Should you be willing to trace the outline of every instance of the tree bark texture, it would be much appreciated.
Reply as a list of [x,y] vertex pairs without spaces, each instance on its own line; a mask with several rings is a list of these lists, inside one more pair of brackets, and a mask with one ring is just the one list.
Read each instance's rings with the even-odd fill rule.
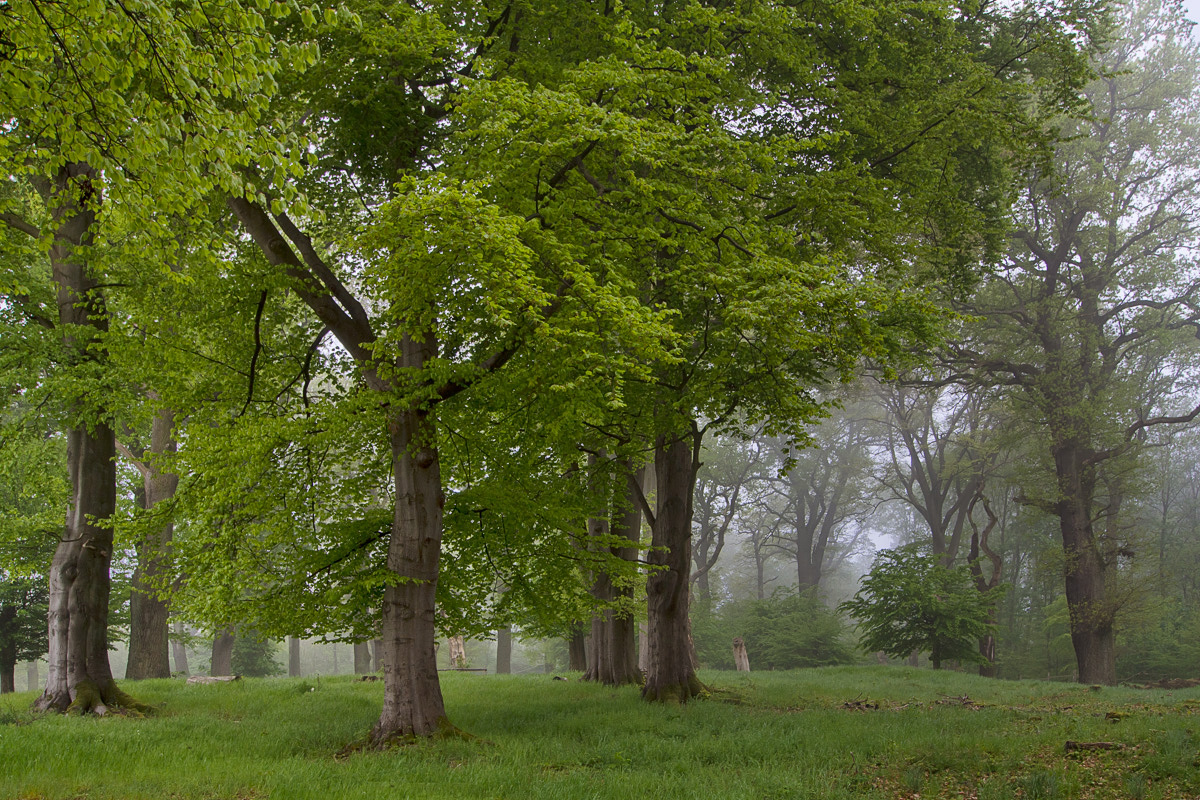
[[15,692],[16,652],[16,642],[10,642],[0,648],[0,694],[11,693]]
[[228,676],[232,675],[232,658],[233,646],[236,638],[232,629],[227,629],[214,636],[210,666],[210,676],[215,677]]
[[40,679],[38,665],[37,661],[30,661],[27,666],[27,691],[34,691],[38,688]]
[[[48,675],[44,691],[34,708],[104,713],[109,705],[137,705],[115,686],[108,657],[108,615],[112,532],[110,522],[116,503],[115,436],[102,412],[67,430],[68,462],[72,495],[63,537],[49,566]],[[86,268],[82,249],[89,245],[99,197],[93,183],[94,171],[85,164],[67,163],[56,176],[51,203],[55,231],[50,256],[67,361],[77,365],[104,358],[96,343],[108,330],[107,310],[95,279]]]
[[505,626],[497,629],[496,646],[496,657],[495,674],[511,674],[512,640],[511,626]]
[[[435,611],[444,500],[436,442],[436,427],[430,413],[417,407],[393,412],[389,421],[395,485],[396,505],[387,558],[387,568],[402,580],[385,588],[382,629],[385,694],[381,716],[371,735],[371,742],[378,747],[397,737],[425,737],[449,728],[437,672]],[[435,352],[432,341],[418,342],[404,337],[405,366],[422,366]]]
[[449,664],[451,668],[465,668],[467,665],[467,657],[465,651],[465,639],[461,636],[453,636],[448,638],[447,642],[449,655]]
[[383,648],[381,639],[374,639],[372,645],[372,650],[373,658],[372,662],[373,672],[382,672],[383,666]]
[[587,644],[588,634],[587,629],[583,623],[577,623],[573,625],[567,640],[568,648],[568,670],[573,671],[585,672],[588,664],[588,649]]
[[642,696],[651,701],[684,702],[705,690],[695,674],[690,647],[688,616],[691,555],[690,551],[693,495],[698,464],[696,452],[700,434],[694,429],[689,435],[657,438],[655,451],[655,468],[657,488],[657,507],[652,526],[652,549],[648,558],[653,570],[647,582],[649,667]]
[[[174,525],[169,523],[137,544],[137,565],[132,577],[131,598],[131,627],[126,679],[166,678],[171,675],[168,615],[167,605],[158,595],[160,582],[168,567],[169,551]],[[176,444],[173,434],[174,412],[164,408],[157,411],[152,423],[151,441],[144,467],[145,507],[150,510],[158,503],[173,497],[178,485],[178,476],[164,472],[156,457],[175,452]]]

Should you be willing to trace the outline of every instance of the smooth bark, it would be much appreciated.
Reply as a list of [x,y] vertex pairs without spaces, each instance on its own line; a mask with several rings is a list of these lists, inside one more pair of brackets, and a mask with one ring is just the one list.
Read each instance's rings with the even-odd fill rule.
[[185,633],[184,627],[182,621],[176,621],[173,626],[175,637],[171,639],[171,647],[175,665],[175,671],[185,675],[189,674],[189,667],[186,647],[183,642],[183,637]]
[[232,629],[227,629],[214,636],[210,666],[210,677],[220,677],[232,675],[232,656],[233,646],[236,638]]
[[[110,704],[137,706],[115,686],[108,657],[108,615],[112,545],[111,519],[116,504],[115,436],[102,411],[67,429],[68,464],[72,495],[63,537],[53,556],[49,572],[48,673],[44,692],[34,705],[37,709],[104,713]],[[100,200],[93,170],[84,163],[68,163],[59,169],[50,198],[55,235],[49,252],[67,361],[77,366],[104,359],[99,341],[108,330],[107,310],[96,280],[85,267],[86,249],[91,243],[91,232]]]
[[289,677],[301,677],[300,651],[300,639],[297,637],[288,637],[288,673]]
[[512,641],[511,626],[503,626],[497,630],[496,645],[496,657],[495,674],[511,674]]
[[369,642],[363,641],[353,643],[353,651],[354,673],[361,675],[367,674],[371,672],[371,655]]

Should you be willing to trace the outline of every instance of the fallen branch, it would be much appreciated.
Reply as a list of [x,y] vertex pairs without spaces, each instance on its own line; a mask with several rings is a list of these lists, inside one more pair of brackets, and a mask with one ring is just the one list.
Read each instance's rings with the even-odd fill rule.
[[241,681],[241,676],[236,675],[232,676],[190,676],[185,683],[189,684],[210,684],[228,682]]

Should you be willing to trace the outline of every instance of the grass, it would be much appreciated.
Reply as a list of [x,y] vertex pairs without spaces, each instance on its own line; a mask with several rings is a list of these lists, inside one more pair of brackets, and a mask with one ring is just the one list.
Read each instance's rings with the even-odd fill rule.
[[[346,678],[249,680],[238,684],[187,686],[177,679],[126,684],[138,698],[161,709],[149,719],[35,716],[27,711],[33,694],[6,695],[0,702],[0,798],[98,800],[102,798],[200,800],[388,798],[572,798],[911,798],[1043,798],[1200,798],[1197,756],[1200,690],[1095,689],[1067,684],[991,681],[963,674],[865,666],[778,673],[704,673],[702,678],[718,690],[712,698],[678,708],[641,703],[636,689],[612,689],[547,677],[446,675],[443,688],[453,722],[482,740],[450,740],[339,759],[334,754],[367,731],[378,715],[383,687]],[[1064,751],[1067,741],[1113,743],[1114,749]]]

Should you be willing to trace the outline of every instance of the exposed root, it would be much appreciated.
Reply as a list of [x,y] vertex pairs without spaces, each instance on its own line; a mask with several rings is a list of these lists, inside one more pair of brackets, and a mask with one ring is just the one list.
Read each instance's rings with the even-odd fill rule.
[[74,699],[70,698],[66,693],[45,693],[34,703],[33,708],[39,711],[53,711],[78,716],[89,714],[103,716],[113,713],[129,716],[140,717],[153,713],[154,708],[139,701],[119,689],[114,681],[108,681],[102,686],[89,679],[78,683],[74,688]]
[[435,731],[425,735],[419,735],[412,731],[396,730],[381,735],[378,729],[373,730],[364,738],[350,743],[336,754],[336,758],[346,758],[359,753],[388,750],[448,740],[459,740],[487,744],[491,742],[464,731],[451,723],[446,716],[437,721]]
[[643,699],[649,702],[658,702],[675,705],[684,704],[694,698],[702,699],[711,696],[711,690],[693,674],[684,681],[677,683],[655,686],[648,683],[643,687],[642,694]]

